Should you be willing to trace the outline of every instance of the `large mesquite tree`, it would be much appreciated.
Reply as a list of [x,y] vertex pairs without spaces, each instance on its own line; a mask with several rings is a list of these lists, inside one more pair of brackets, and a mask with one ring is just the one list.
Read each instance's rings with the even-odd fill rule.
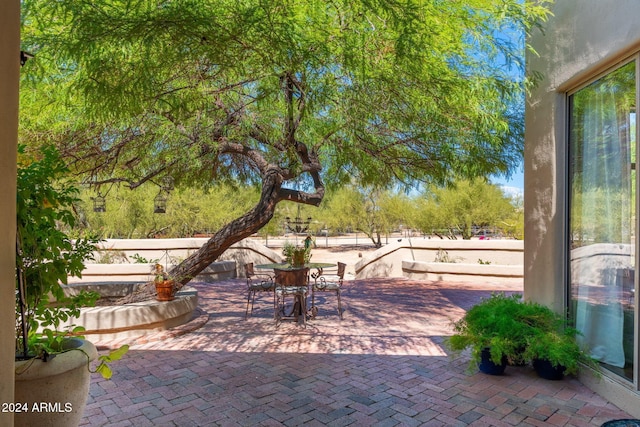
[[166,175],[178,182],[209,184],[224,180],[261,184],[261,199],[248,212],[224,226],[199,250],[170,272],[184,284],[234,243],[256,232],[272,218],[276,204],[284,200],[318,206],[325,192],[325,183],[357,182],[367,186],[392,183],[445,182],[455,176],[469,177],[508,172],[522,157],[522,112],[512,104],[522,96],[523,84],[508,67],[521,67],[522,47],[504,34],[528,31],[547,16],[544,3],[515,0],[335,0],[23,0],[23,49],[36,56],[23,67],[21,126],[23,142],[33,145],[43,141],[56,143],[72,169],[95,187],[117,184],[135,188],[146,182],[162,183]]

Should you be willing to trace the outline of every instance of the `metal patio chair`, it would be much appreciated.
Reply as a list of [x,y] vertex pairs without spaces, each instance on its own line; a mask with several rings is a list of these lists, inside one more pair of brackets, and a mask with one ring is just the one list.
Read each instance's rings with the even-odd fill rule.
[[247,285],[247,305],[245,315],[245,319],[252,313],[255,300],[256,294],[261,293],[273,293],[273,304],[275,308],[275,286],[273,276],[266,273],[255,273],[253,263],[248,263],[244,265]]
[[312,300],[311,309],[313,314],[317,313],[317,308],[315,305],[315,292],[328,292],[335,293],[337,297],[338,309],[338,313],[341,320],[343,319],[343,316],[341,304],[341,289],[343,285],[343,281],[346,268],[346,263],[338,262],[337,272],[334,274],[322,274],[316,277],[312,286]]

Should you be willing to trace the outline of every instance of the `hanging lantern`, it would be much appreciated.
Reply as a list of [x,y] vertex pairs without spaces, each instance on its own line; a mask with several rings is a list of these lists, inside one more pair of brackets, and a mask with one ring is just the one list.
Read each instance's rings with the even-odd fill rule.
[[162,213],[162,214],[166,213],[166,211],[167,197],[161,192],[157,193],[159,194],[154,198],[154,213],[158,214]]
[[301,218],[300,206],[298,206],[298,210],[297,215],[294,219],[287,217],[285,219],[284,225],[290,232],[298,234],[305,233],[308,229],[312,220],[312,217],[309,217],[305,220]]
[[106,212],[106,203],[105,199],[102,195],[98,194],[99,195],[93,198],[92,197],[93,203],[93,211],[96,212],[101,213]]

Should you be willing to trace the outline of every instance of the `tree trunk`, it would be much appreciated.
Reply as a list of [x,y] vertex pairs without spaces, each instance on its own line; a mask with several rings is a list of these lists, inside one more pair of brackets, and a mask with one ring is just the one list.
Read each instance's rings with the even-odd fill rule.
[[[198,250],[168,272],[169,276],[174,279],[178,290],[195,277],[232,245],[255,233],[270,221],[274,214],[277,203],[287,196],[281,190],[283,180],[279,171],[274,169],[268,172],[263,179],[261,197],[258,203],[247,213],[224,226],[219,230]],[[155,296],[155,285],[151,281],[137,291],[119,300],[116,304],[123,304],[149,300]]]

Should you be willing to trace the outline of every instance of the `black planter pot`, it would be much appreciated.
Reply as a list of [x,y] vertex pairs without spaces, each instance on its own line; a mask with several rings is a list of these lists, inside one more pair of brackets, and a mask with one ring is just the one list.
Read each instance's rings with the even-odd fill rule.
[[485,374],[494,375],[502,375],[504,372],[507,365],[507,358],[505,357],[502,358],[502,364],[495,364],[491,359],[490,352],[490,348],[486,348],[481,351],[481,360],[479,366],[479,370]]
[[537,373],[541,378],[549,380],[562,380],[564,376],[565,366],[559,365],[554,367],[548,360],[540,359],[534,359],[532,362],[534,368]]

